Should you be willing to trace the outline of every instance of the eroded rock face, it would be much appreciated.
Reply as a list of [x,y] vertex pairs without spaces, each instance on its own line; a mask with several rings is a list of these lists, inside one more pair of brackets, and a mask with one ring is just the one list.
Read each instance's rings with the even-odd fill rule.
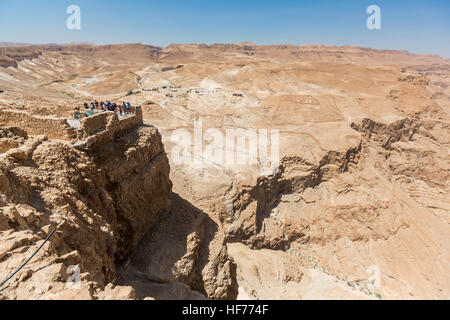
[[[232,258],[238,265],[238,281],[244,295],[256,298],[269,296],[270,284],[281,291],[276,296],[288,298],[311,298],[330,299],[338,298],[415,298],[436,299],[448,296],[450,279],[445,269],[449,262],[448,223],[449,204],[445,196],[449,194],[448,175],[448,137],[443,132],[448,132],[447,121],[427,118],[426,114],[419,114],[388,124],[366,119],[351,126],[362,135],[358,147],[339,153],[328,154],[314,165],[300,158],[285,158],[276,175],[259,179],[254,187],[237,188],[234,194],[232,215],[224,213],[225,230],[228,230]],[[280,282],[280,274],[290,271],[295,263],[289,262],[280,266],[278,261],[294,259],[300,259],[301,270],[310,276],[291,284]],[[367,280],[375,270],[379,281],[377,286]],[[292,284],[299,296],[285,296],[284,290],[289,291]],[[269,272],[277,272],[269,280],[265,281],[255,276],[270,278]],[[277,260],[267,269],[265,260]],[[247,247],[234,243],[245,242]],[[426,280],[419,274],[427,274]],[[431,265],[423,261],[434,261]],[[313,296],[310,290],[316,290]]]
[[[56,232],[52,238],[18,276],[13,277],[1,293],[6,299],[50,299],[135,298],[134,289],[116,289],[109,287],[103,292],[104,286],[114,281],[116,265],[133,253],[139,241],[152,224],[170,211],[169,194],[173,185],[169,179],[169,166],[160,135],[154,127],[138,126],[130,132],[96,148],[86,151],[62,141],[47,141],[42,138],[27,138],[18,148],[23,151],[23,158],[10,151],[0,157],[0,244],[0,278],[4,278],[35,250],[45,237],[56,227]],[[80,289],[70,291],[65,284],[70,274],[69,266],[78,266],[81,273]]]

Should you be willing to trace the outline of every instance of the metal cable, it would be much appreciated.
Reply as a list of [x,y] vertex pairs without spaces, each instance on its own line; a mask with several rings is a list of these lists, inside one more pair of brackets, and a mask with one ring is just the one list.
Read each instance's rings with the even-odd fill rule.
[[55,232],[57,228],[57,226],[47,237],[44,241],[34,253],[20,266],[17,270],[12,273],[4,280],[0,283],[0,287],[1,287],[7,282],[23,268],[39,251],[46,243],[52,236]]

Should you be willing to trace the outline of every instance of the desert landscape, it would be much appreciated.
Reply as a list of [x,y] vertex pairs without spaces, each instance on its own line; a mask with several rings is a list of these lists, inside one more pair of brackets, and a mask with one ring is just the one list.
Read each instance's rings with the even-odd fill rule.
[[[97,45],[86,44],[48,45],[3,44],[0,48],[0,281],[8,277],[56,230],[35,257],[0,289],[0,299],[228,299],[450,299],[450,61],[437,55],[418,55],[403,51],[317,45],[259,45],[249,42],[227,44],[173,44],[166,47],[137,44]],[[133,113],[124,117],[110,110],[76,120],[73,111],[93,101],[131,102]],[[252,129],[268,139],[257,151],[251,147]],[[242,146],[231,156],[244,161],[224,161],[235,141]],[[71,279],[74,269],[79,270],[79,279]],[[227,130],[237,134],[228,141]]]

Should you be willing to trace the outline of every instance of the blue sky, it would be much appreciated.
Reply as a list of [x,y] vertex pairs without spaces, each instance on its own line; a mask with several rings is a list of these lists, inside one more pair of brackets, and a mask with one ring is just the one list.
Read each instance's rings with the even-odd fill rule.
[[[433,53],[450,58],[449,20],[450,0],[430,0],[426,1],[408,0],[367,1],[363,0],[313,0],[303,1],[273,0],[246,1],[228,0],[223,1],[183,0],[162,1],[150,0],[145,1],[91,0],[0,0],[0,41],[35,43],[55,43],[88,42],[99,44],[124,43],[140,43],[165,46],[171,43],[227,43],[243,41],[252,41],[258,44],[277,44],[290,43],[298,45],[316,43],[332,45],[351,45],[385,49],[401,49],[416,53]],[[366,8],[373,3],[381,8],[382,26],[381,30],[368,30],[366,26]],[[81,30],[70,30],[66,29],[67,7],[73,4],[81,7]]]

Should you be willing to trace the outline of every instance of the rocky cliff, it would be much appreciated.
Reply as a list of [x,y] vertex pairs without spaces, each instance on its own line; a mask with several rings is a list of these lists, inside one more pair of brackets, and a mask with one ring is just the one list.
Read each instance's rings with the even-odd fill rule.
[[[159,132],[153,127],[140,124],[131,126],[123,123],[115,115],[110,118],[109,126],[89,137],[91,139],[100,134],[108,134],[110,139],[101,139],[96,143],[82,141],[72,142],[60,140],[49,140],[44,136],[29,136],[25,131],[15,128],[3,128],[1,133],[0,178],[0,279],[4,278],[18,267],[42,242],[55,227],[56,231],[51,239],[25,268],[0,289],[0,296],[9,299],[58,299],[135,298],[134,289],[122,287],[114,288],[116,264],[123,262],[134,250],[146,231],[159,219],[170,211],[170,201],[168,197],[172,187],[169,177],[169,166]],[[72,290],[65,283],[75,268],[79,268],[81,275],[81,288]]]

